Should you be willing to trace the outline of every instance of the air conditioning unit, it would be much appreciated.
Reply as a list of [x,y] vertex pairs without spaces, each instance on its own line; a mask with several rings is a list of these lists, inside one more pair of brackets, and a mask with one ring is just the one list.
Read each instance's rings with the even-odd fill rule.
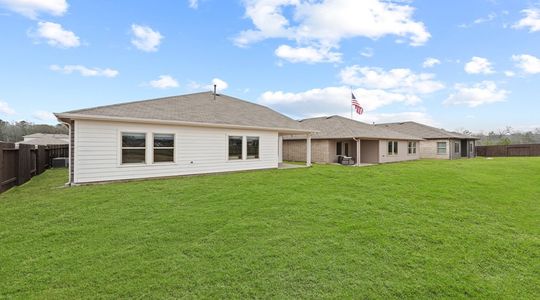
[[52,168],[63,168],[68,167],[69,159],[66,157],[61,157],[57,158],[53,158],[52,161]]

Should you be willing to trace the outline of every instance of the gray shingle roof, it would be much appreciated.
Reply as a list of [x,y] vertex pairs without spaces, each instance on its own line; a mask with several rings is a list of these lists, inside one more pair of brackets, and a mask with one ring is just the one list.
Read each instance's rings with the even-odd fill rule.
[[460,133],[452,132],[422,124],[410,121],[407,122],[379,124],[377,124],[376,127],[384,128],[403,133],[414,135],[414,136],[426,139],[450,139],[448,138],[457,139],[479,139],[473,136],[465,135]]
[[[339,116],[332,116],[328,117],[322,117],[306,119],[299,122],[304,128],[319,131],[319,132],[313,134],[311,138],[318,139],[328,139],[351,138],[380,139],[414,140],[422,140],[422,138],[394,131],[368,124],[356,121]],[[297,136],[285,136],[284,139],[305,139],[305,136],[295,135]]]
[[40,137],[32,139],[28,141],[22,141],[17,144],[41,145],[67,145],[68,141],[65,139],[56,138],[48,136],[42,136],[44,137]]
[[39,133],[34,133],[32,134],[23,136],[23,138],[33,138],[48,137],[62,139],[67,139],[70,137],[66,134],[57,134]]
[[215,100],[212,92],[198,93],[117,104],[70,111],[55,115],[60,118],[74,118],[78,116],[87,116],[110,117],[165,121],[174,121],[194,123],[216,124],[266,128],[280,128],[304,131],[303,127],[296,121],[267,107],[221,94],[217,95]]

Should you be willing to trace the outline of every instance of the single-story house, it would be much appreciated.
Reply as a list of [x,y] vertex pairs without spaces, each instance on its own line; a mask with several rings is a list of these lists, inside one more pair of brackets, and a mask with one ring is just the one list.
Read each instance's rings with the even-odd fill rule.
[[420,142],[420,158],[439,159],[448,159],[471,158],[475,157],[475,150],[476,142],[480,138],[455,132],[452,132],[415,122],[402,122],[396,123],[377,124],[376,127],[388,129],[394,131],[409,134],[425,140]]
[[[312,134],[311,149],[311,158],[313,162],[322,163],[337,163],[339,156],[353,157],[355,164],[373,164],[413,160],[420,159],[417,149],[418,143],[423,139],[415,136],[390,130],[339,116],[331,116],[306,119],[299,121],[303,128],[318,131]],[[306,161],[306,152],[307,142],[305,136],[291,135],[283,137],[283,159],[289,161]]]
[[41,145],[69,145],[69,136],[66,134],[55,134],[37,133],[32,134],[23,136],[23,141],[16,143],[17,144]]
[[[70,162],[69,183],[74,184],[109,181],[234,171],[277,168],[282,159],[281,136],[293,134],[306,136],[309,140],[311,130],[306,129],[297,122],[264,106],[227,96],[210,92],[199,93],[97,107],[54,114],[58,119],[69,127],[70,149]],[[307,166],[311,164],[308,154]]]

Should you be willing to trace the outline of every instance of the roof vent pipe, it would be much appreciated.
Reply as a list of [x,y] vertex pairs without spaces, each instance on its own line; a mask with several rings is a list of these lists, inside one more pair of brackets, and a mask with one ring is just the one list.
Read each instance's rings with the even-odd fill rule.
[[214,86],[213,99],[216,100],[217,86],[215,83]]

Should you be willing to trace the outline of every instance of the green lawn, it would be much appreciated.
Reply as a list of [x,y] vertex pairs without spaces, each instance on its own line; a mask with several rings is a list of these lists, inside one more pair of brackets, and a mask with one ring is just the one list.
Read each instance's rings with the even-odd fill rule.
[[0,195],[0,298],[227,298],[466,298],[540,298],[540,157],[490,160],[422,161],[366,167],[315,166],[308,169],[274,170],[65,188],[61,188],[68,174],[63,170],[51,170],[24,185]]

